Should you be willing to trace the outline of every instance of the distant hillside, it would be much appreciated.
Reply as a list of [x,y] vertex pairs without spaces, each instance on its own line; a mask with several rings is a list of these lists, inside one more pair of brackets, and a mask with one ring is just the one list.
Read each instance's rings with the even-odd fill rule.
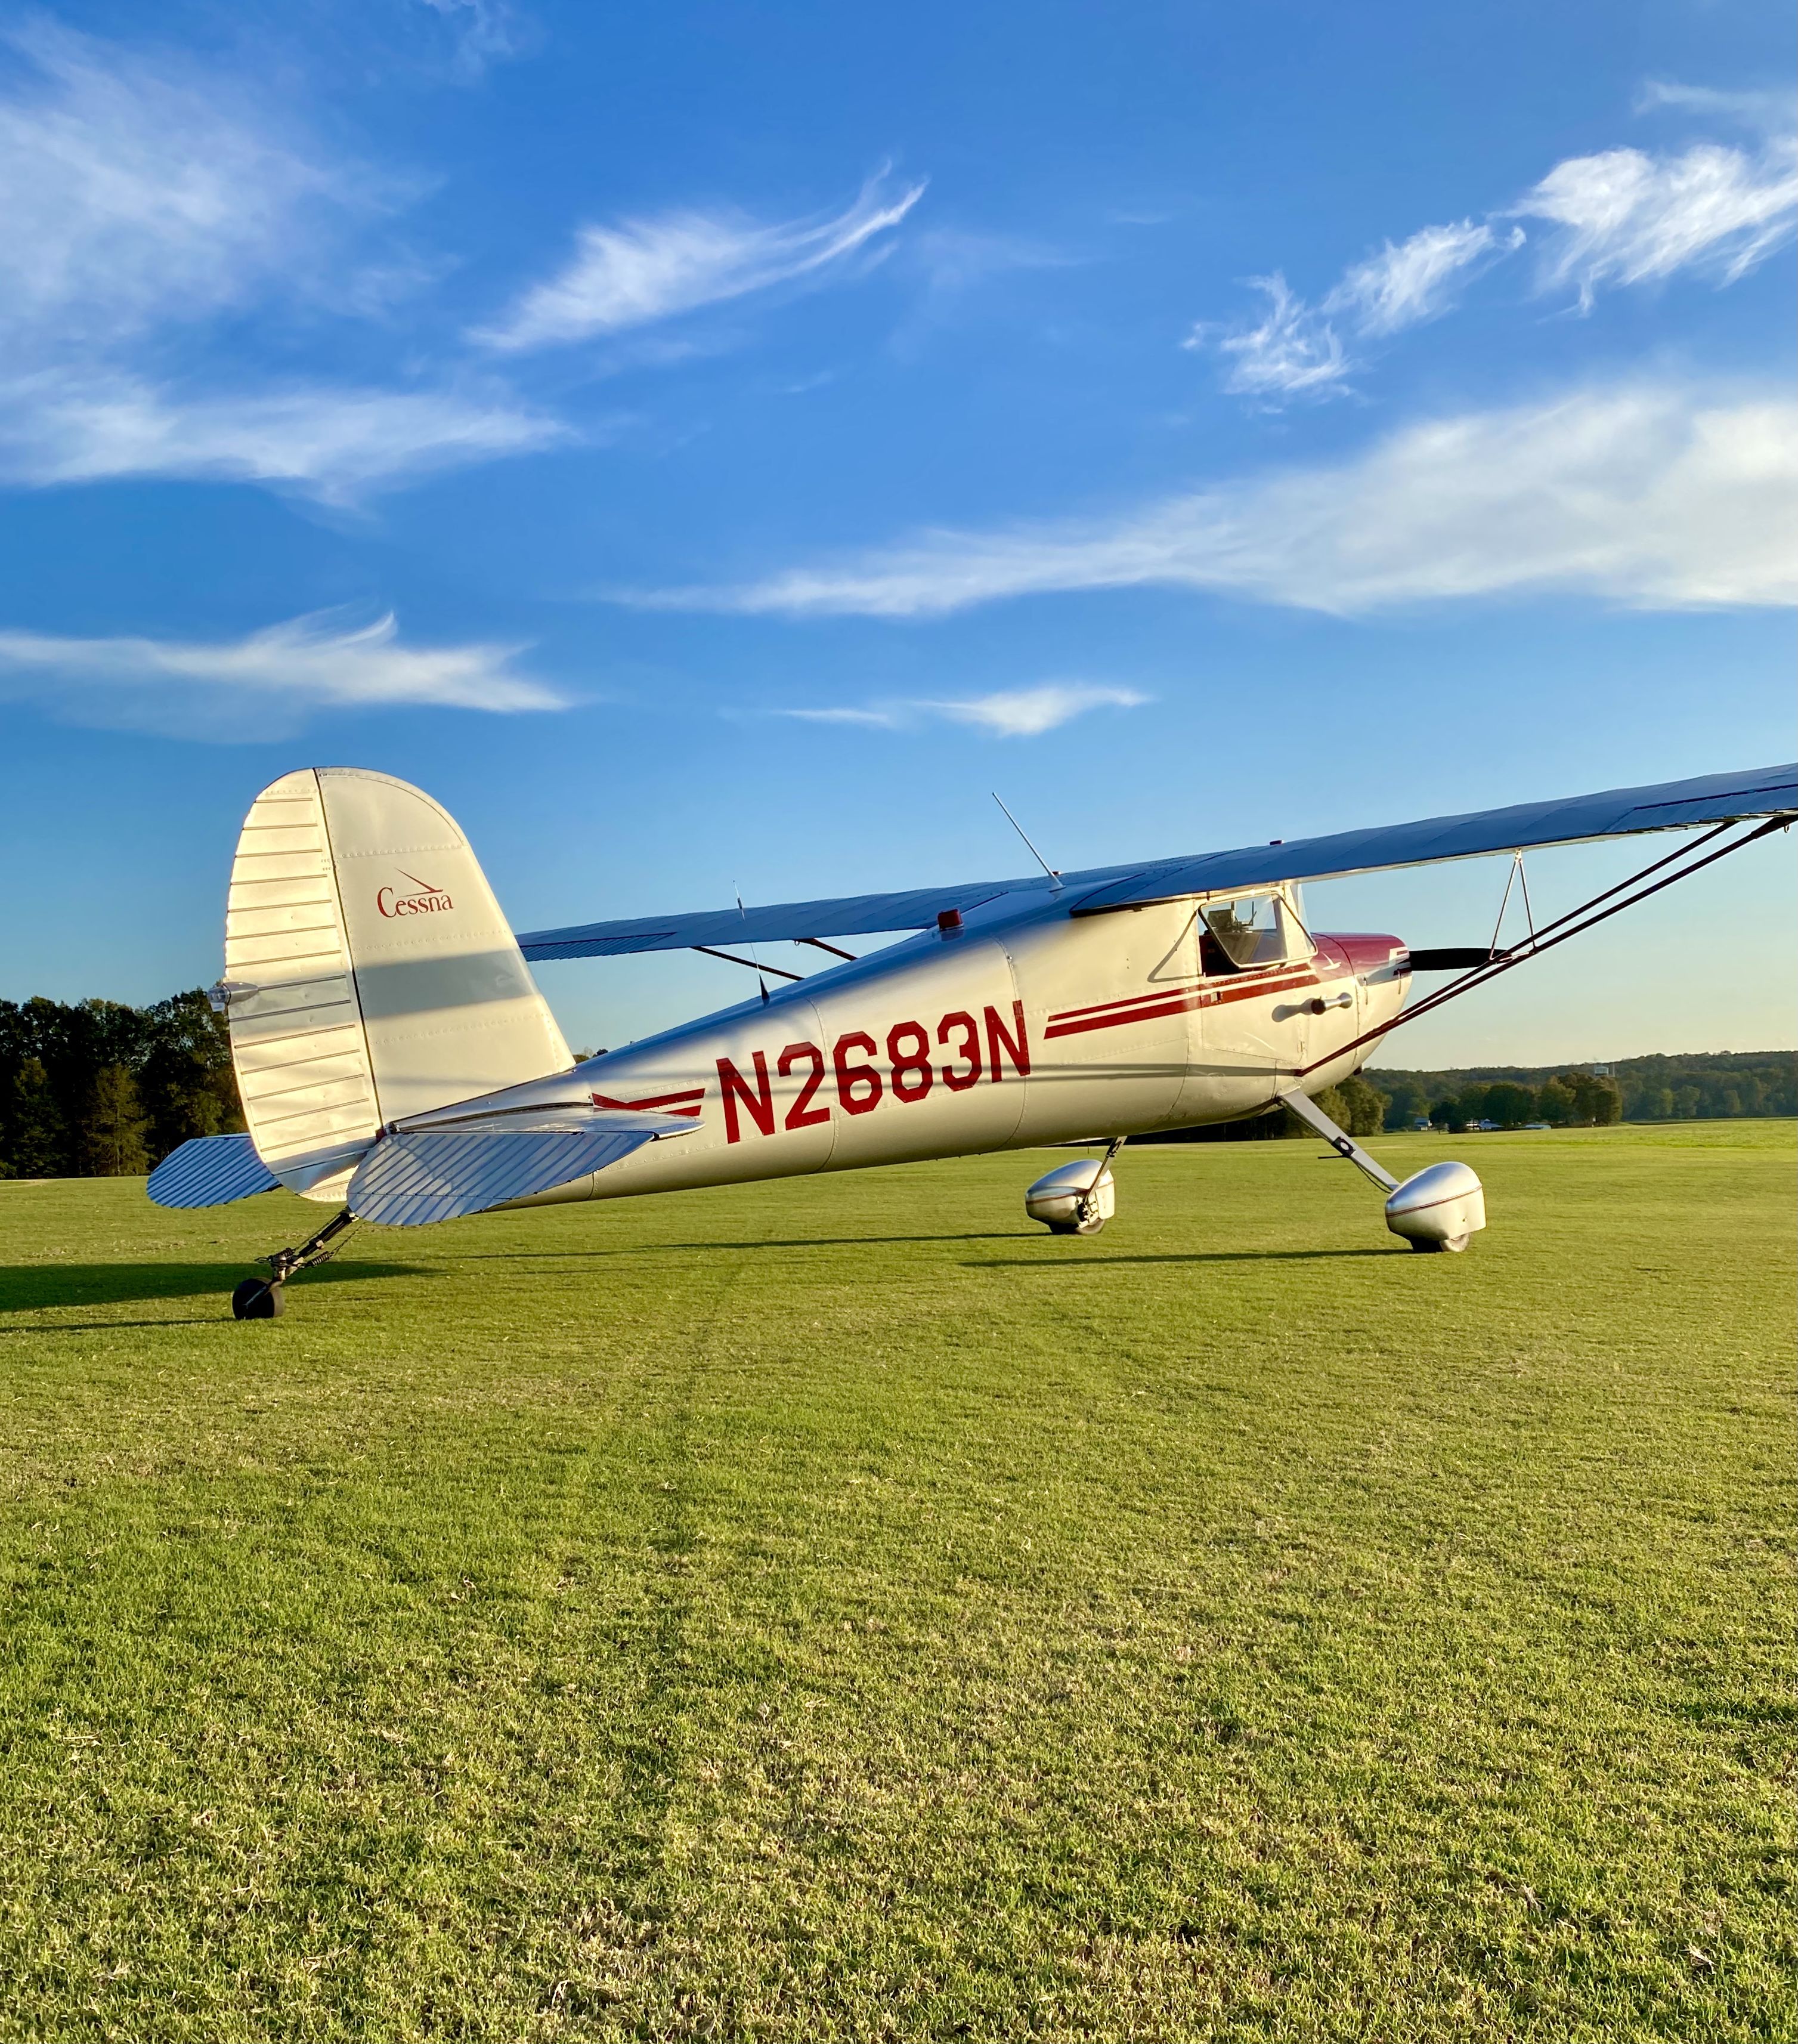
[[[1389,1099],[1385,1117],[1388,1128],[1404,1128],[1424,1116],[1452,1127],[1486,1118],[1512,1126],[1522,1121],[1660,1120],[1798,1116],[1798,1054],[1789,1051],[1650,1055],[1579,1067],[1493,1066],[1432,1071],[1370,1068],[1362,1076]],[[1608,1112],[1596,1105],[1598,1093],[1615,1090],[1617,1110]],[[1577,1113],[1567,1112],[1566,1095],[1589,1094]],[[1527,1109],[1519,1095],[1533,1096]],[[1452,1113],[1436,1111],[1452,1103]]]

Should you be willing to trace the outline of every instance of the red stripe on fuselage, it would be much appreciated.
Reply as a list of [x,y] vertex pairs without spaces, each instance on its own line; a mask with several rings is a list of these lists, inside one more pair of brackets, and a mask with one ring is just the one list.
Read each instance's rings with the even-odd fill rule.
[[1199,989],[1204,984],[1201,979],[1151,989],[1124,998],[1059,1012],[1047,1016],[1050,1023],[1058,1023],[1129,1008],[1151,1000],[1166,1000]]
[[[595,1092],[590,1097],[594,1106],[614,1110],[649,1112],[663,1109],[675,1117],[697,1118],[701,1115],[705,1088],[702,1086],[696,1089],[633,1101],[618,1100]],[[701,1105],[684,1105],[685,1102],[695,1102]]]
[[1323,983],[1318,975],[1308,974],[1245,986],[1226,982],[1214,988],[1202,986],[1190,993],[1173,998],[1156,995],[1137,997],[1138,1005],[1127,1008],[1124,1012],[1064,1011],[1066,1015],[1082,1019],[1064,1020],[1052,1016],[1043,1032],[1047,1039],[1120,1026],[1210,1006],[1281,993]]

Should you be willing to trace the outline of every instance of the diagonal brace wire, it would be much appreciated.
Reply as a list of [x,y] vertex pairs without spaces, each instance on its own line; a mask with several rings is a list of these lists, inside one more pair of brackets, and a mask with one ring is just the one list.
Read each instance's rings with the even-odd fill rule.
[[[1766,820],[1738,838],[1696,859],[1689,857],[1734,825],[1728,820],[1558,917],[1487,966],[1477,967],[1431,994],[1390,1023],[1370,1031],[1298,1070],[1300,1078],[1423,1016],[1602,922],[1776,830],[1788,828],[1794,819],[1788,813]],[[1639,884],[1681,859],[1690,862],[1646,887]]]

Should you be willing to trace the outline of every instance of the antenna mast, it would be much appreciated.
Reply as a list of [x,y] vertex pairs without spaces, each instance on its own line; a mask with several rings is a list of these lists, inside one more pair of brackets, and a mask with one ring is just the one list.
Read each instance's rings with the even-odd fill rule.
[[994,801],[1049,879],[1054,891],[1060,891],[1062,884],[1059,871],[1051,867],[996,792],[989,790]]

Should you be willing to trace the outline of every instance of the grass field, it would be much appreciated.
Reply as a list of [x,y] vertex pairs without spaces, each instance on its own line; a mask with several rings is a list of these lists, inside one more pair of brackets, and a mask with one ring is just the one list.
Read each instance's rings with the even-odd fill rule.
[[1150,1149],[1121,1160],[1120,1218],[1094,1240],[1051,1239],[1021,1217],[1034,1157],[978,1160],[355,1236],[340,1262],[293,1285],[282,1321],[234,1324],[225,1296],[253,1254],[302,1235],[319,1213],[281,1195],[189,1216],[151,1209],[137,1181],[1,1185],[0,2038],[165,2040],[654,2038],[1777,2038],[1798,2036],[1798,1926],[1792,1867],[1792,1126],[1739,1123],[1378,1143],[1400,1170],[1458,1150],[1485,1175],[1493,1226],[1462,1258],[1412,1256],[1385,1234],[1371,1189],[1311,1142]]

